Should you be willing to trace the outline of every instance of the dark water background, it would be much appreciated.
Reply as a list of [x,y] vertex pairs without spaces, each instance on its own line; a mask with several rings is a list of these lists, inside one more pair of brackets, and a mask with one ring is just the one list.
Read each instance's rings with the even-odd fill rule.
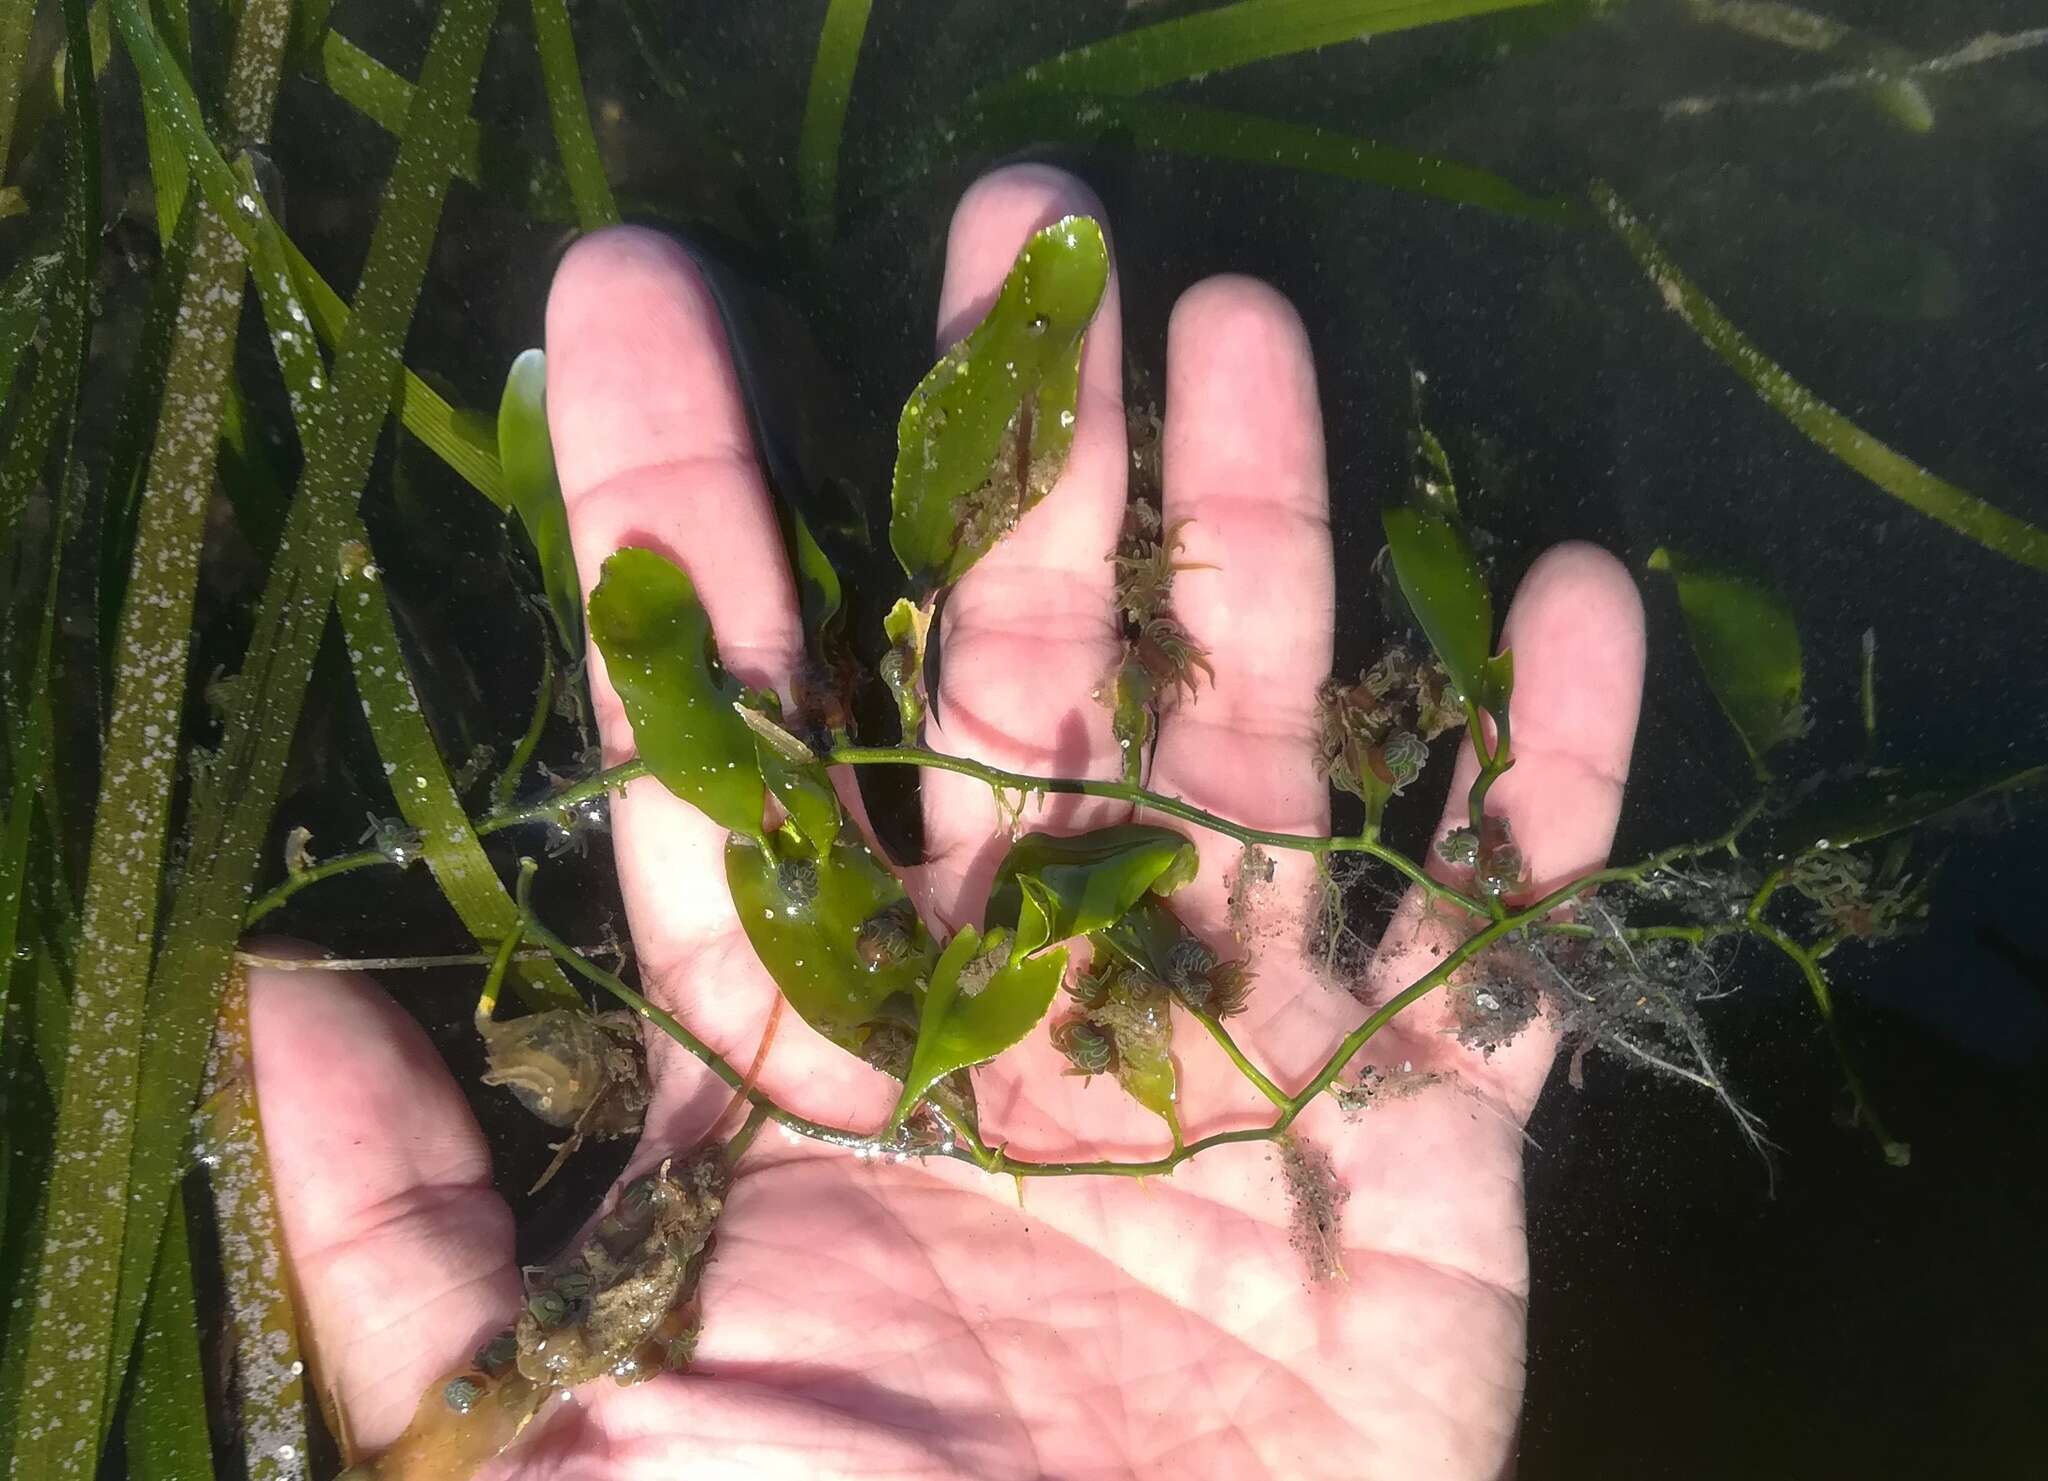
[[[871,604],[894,594],[895,569],[850,536],[880,531],[896,407],[927,363],[945,223],[961,188],[991,161],[1028,155],[1065,164],[1101,193],[1117,243],[1134,383],[1161,385],[1165,319],[1177,293],[1217,270],[1265,276],[1301,307],[1319,358],[1343,599],[1340,669],[1373,656],[1378,503],[1406,480],[1411,368],[1428,372],[1427,416],[1457,459],[1469,519],[1491,535],[1499,591],[1550,541],[1596,539],[1638,569],[1658,544],[1752,573],[1789,598],[1805,640],[1815,729],[1788,774],[1858,759],[1858,640],[1876,629],[1881,756],[1902,766],[2004,768],[2048,751],[2048,581],[1915,515],[1799,437],[1693,340],[1602,228],[1534,226],[1419,197],[1255,166],[1051,141],[1028,127],[972,141],[959,111],[972,84],[1177,7],[1106,0],[878,4],[849,114],[839,238],[818,257],[790,229],[797,129],[821,4],[577,6],[578,47],[608,169],[629,216],[681,229],[726,265],[757,317],[747,336],[786,476]],[[1583,1092],[1555,1080],[1531,1124],[1532,1352],[1523,1477],[2048,1475],[2048,1278],[2042,1267],[2048,1092],[2048,926],[2040,810],[1995,806],[1921,847],[1947,859],[1925,934],[1832,959],[1848,1035],[1912,1166],[1885,1168],[1866,1138],[1834,1124],[1838,1077],[1803,990],[1778,963],[1739,959],[1740,992],[1710,1013],[1731,1082],[1785,1148],[1776,1186],[1701,1092],[1592,1062]],[[1800,83],[1838,65],[1693,21],[1679,0],[1638,0],[1431,29],[1245,69],[1180,90],[1188,99],[1327,126],[1489,167],[1534,192],[1574,193],[1599,174],[1644,211],[1697,283],[1796,376],[1889,443],[2018,515],[2048,523],[2048,286],[2048,49],[1931,79],[1933,131],[1908,133],[1853,92],[1665,118],[1670,99]],[[518,733],[546,634],[518,594],[533,585],[492,510],[420,449],[393,436],[364,506],[450,758]],[[521,6],[508,6],[478,112],[492,135],[491,189],[455,188],[407,359],[465,406],[492,407],[511,355],[539,340],[544,287],[569,228],[533,219],[523,189],[553,158]],[[1645,712],[1617,859],[1718,830],[1747,797],[1745,760],[1698,676],[1666,585],[1646,580],[1653,634]],[[387,137],[305,78],[288,84],[270,154],[289,230],[333,282],[352,283],[393,149]],[[280,815],[333,851],[391,803],[333,650]],[[465,944],[422,875],[377,872],[307,891],[280,925],[344,953],[461,950]],[[476,1091],[529,1252],[543,1252],[582,1216],[624,1151],[598,1150],[538,1199],[520,1198],[546,1153],[505,1102]],[[1829,0],[1827,13],[1919,56],[2048,21],[2041,4]],[[602,842],[549,868],[541,908],[588,941],[618,912]],[[399,984],[465,1076],[479,1068],[468,1018],[473,972]],[[202,666],[235,653],[258,571],[229,548],[213,552]],[[336,25],[400,71],[415,71],[427,24],[414,7],[339,3]],[[577,741],[561,726],[546,754],[566,767]]]

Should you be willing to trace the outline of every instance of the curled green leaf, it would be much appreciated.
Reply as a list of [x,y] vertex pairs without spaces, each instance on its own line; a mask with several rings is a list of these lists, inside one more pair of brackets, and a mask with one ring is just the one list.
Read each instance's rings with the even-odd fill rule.
[[1166,896],[1193,879],[1198,865],[1193,842],[1171,829],[1129,823],[1068,837],[1035,832],[1017,839],[998,868],[985,919],[1013,932],[1012,960],[1023,959],[1053,943],[1099,932],[1120,922],[1147,894]]
[[896,701],[903,734],[906,740],[914,739],[922,722],[924,711],[923,698],[918,688],[932,613],[930,606],[920,606],[900,597],[884,619],[884,631],[891,645],[881,661],[880,673]]
[[823,636],[842,609],[844,593],[839,575],[812,532],[804,515],[785,499],[777,503],[778,517],[793,567],[805,633],[816,652]]
[[1803,659],[1799,635],[1789,607],[1777,595],[1749,581],[1700,567],[1662,546],[1651,555],[1648,568],[1672,574],[1691,643],[1718,703],[1736,728],[1760,775],[1766,774],[1763,758],[1772,748],[1804,732]]
[[535,549],[548,602],[565,650],[574,659],[583,649],[581,591],[561,488],[557,478],[545,407],[545,353],[531,348],[515,358],[505,382],[497,422],[498,453],[511,504]]
[[1489,700],[1500,696],[1502,674],[1490,667],[1493,625],[1490,597],[1477,562],[1458,527],[1439,515],[1412,508],[1392,508],[1384,511],[1383,522],[1400,589],[1459,695],[1467,704],[1492,709]]
[[1108,253],[1099,225],[1089,217],[1069,216],[1037,233],[1025,244],[989,313],[967,337],[947,352],[911,395],[901,415],[892,496],[891,545],[919,597],[958,579],[1052,488],[1065,464],[1075,423],[1081,341],[1107,283]]
[[591,630],[631,724],[641,758],[669,790],[724,827],[757,839],[763,832],[764,783],[754,732],[735,710],[741,687],[716,664],[709,620],[686,572],[651,550],[627,548],[610,556],[588,604]]
[[863,1053],[874,1025],[900,1015],[896,1008],[917,1003],[939,953],[899,883],[850,828],[819,850],[777,834],[760,843],[737,833],[727,842],[726,871],[736,913],[759,959],[797,1014],[825,1037],[856,1055]]
[[933,1084],[948,1074],[986,1061],[1023,1040],[1045,1015],[1066,973],[1067,951],[1058,947],[1028,958],[1014,953],[1006,931],[995,929],[985,935],[967,925],[950,942],[934,968],[919,1025],[917,1041],[891,1125],[901,1125]]
[[[815,849],[824,850],[838,836],[846,817],[822,761],[804,742],[781,726],[771,714],[746,702],[735,706],[738,716],[756,736],[762,777],[788,815],[788,825]],[[774,695],[756,696],[765,705],[775,705]]]

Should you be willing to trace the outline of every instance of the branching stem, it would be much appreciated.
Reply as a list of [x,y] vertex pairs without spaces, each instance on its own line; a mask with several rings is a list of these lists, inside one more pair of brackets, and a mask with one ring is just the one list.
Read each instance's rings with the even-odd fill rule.
[[1045,777],[1003,770],[963,757],[912,746],[870,747],[843,745],[834,747],[824,759],[837,765],[907,765],[952,772],[978,779],[991,787],[1022,792],[1089,796],[1123,801],[1218,833],[1244,843],[1325,855],[1337,852],[1361,852],[1385,862],[1434,897],[1482,917],[1490,912],[1482,901],[1434,878],[1407,856],[1380,842],[1375,830],[1353,836],[1312,836],[1246,827],[1177,798],[1122,781]]

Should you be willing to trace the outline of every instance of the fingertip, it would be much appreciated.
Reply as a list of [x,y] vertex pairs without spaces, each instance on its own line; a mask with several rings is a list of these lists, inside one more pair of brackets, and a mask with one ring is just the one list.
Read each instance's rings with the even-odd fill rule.
[[1269,342],[1296,363],[1309,363],[1311,356],[1306,326],[1288,296],[1262,279],[1244,274],[1222,273],[1200,280],[1179,295],[1169,319],[1169,345],[1176,337],[1206,342],[1214,336],[1228,344]]
[[[605,561],[623,545],[650,548],[687,570],[714,628],[722,663],[751,686],[781,688],[801,658],[803,637],[774,507],[758,466],[752,430],[718,302],[704,273],[681,243],[646,228],[617,227],[580,239],[563,258],[547,306],[547,407],[556,465],[585,593],[597,584]],[[600,730],[610,760],[629,754],[633,740],[598,659],[592,666]]]
[[550,289],[546,314],[549,423],[564,496],[571,503],[620,474],[663,463],[716,457],[751,465],[754,448],[717,301],[704,275],[680,243],[661,233],[640,227],[617,227],[582,238],[565,254]]
[[[1114,246],[1104,205],[1094,191],[1072,174],[1052,166],[1026,163],[999,168],[981,177],[964,192],[951,220],[938,312],[938,343],[943,349],[966,335],[987,314],[1023,246],[1033,234],[1070,215],[1088,215],[1099,224],[1110,247],[1109,275],[1099,307],[1083,341],[1077,404],[1078,419],[1063,483],[1086,486],[1096,498],[1056,500],[1056,512],[1028,522],[1012,545],[1074,547],[1084,552],[1073,564],[1092,570],[1092,551],[1104,538],[1112,542],[1121,518],[1125,440],[1122,391],[1121,314]],[[1051,523],[1066,524],[1068,514],[1083,517],[1075,528],[1052,529]]]
[[[349,1207],[387,1198],[423,1183],[490,1185],[490,1162],[482,1137],[442,1059],[418,1023],[367,977],[353,972],[255,966],[248,974],[253,1073],[276,1179],[294,1195],[290,1212],[317,1233]],[[352,1174],[344,1185],[321,1174],[345,1158]],[[267,943],[262,954],[285,955]]]
[[1516,678],[1513,714],[1518,751],[1561,753],[1610,781],[1617,792],[1628,772],[1642,693],[1646,639],[1644,608],[1637,585],[1627,567],[1604,548],[1581,540],[1551,547],[1534,562],[1519,585],[1504,626],[1503,645],[1515,652]]
[[[1108,237],[1107,215],[1098,196],[1076,176],[1055,167],[1031,162],[1002,167],[981,176],[964,192],[951,217],[938,313],[939,344],[946,347],[965,335],[985,315],[995,299],[1020,247],[1036,232],[1071,214],[1094,217]],[[1113,322],[1114,267],[1112,281],[1096,323]]]
[[1327,518],[1327,483],[1321,415],[1312,351],[1306,327],[1291,302],[1269,284],[1248,276],[1222,275],[1203,280],[1180,295],[1169,321],[1167,415],[1164,449],[1169,501],[1181,507],[1181,516],[1195,515],[1205,499],[1253,496],[1271,512],[1300,516],[1318,525]]

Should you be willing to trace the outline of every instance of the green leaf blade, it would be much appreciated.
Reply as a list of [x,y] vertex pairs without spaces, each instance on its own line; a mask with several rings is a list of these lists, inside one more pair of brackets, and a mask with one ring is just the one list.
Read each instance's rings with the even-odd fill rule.
[[1737,731],[1760,773],[1767,753],[1802,730],[1803,653],[1796,624],[1789,607],[1773,593],[1747,580],[1703,568],[1661,547],[1650,556],[1649,569],[1672,574],[1692,645],[1716,699]]
[[[817,855],[788,845],[776,835],[761,843],[735,832],[726,845],[726,871],[735,911],[756,955],[793,1009],[825,1038],[854,1054],[861,1054],[871,1025],[888,1016],[892,998],[905,1010],[914,1009],[938,952],[895,877],[850,830]],[[869,961],[863,958],[858,945],[864,924],[891,917],[904,929],[901,951]]]
[[[920,1020],[917,1042],[892,1124],[899,1126],[933,1085],[945,1076],[989,1060],[1023,1040],[1044,1017],[1065,975],[1069,955],[1063,946],[1027,958],[1011,954],[1004,930],[991,930],[986,937],[968,925],[949,943],[933,971]],[[1000,962],[980,980],[974,980],[977,962]]]
[[1042,88],[1133,95],[1220,71],[1372,36],[1541,3],[1547,0],[1238,0],[1076,48],[1031,66],[991,91]]
[[1273,167],[1432,198],[1545,225],[1569,225],[1581,222],[1587,213],[1571,199],[1532,195],[1504,177],[1480,167],[1317,126],[1245,112],[1206,107],[1178,100],[1032,91],[988,105],[981,117],[982,135],[997,143],[1015,138],[1093,140],[1113,138],[1136,150]]
[[[302,476],[252,624],[252,634],[227,716],[210,801],[191,820],[189,857],[150,985],[151,1031],[139,1086],[132,1087],[138,1129],[120,1260],[119,1304],[104,1367],[118,1373],[132,1347],[174,1180],[185,1164],[188,1123],[215,1017],[320,642],[330,616],[338,547],[345,538],[393,400],[404,336],[414,312],[458,146],[448,120],[466,117],[496,12],[495,0],[446,0],[432,38],[332,371],[333,414],[314,419]],[[233,172],[214,150],[189,83],[167,56],[139,0],[111,0],[110,9],[136,68],[146,108],[162,111],[187,150],[193,181],[228,221],[249,224]],[[244,6],[242,23],[286,32],[289,18],[265,1]],[[16,1474],[41,1478],[67,1472],[20,1463]],[[109,1241],[103,1202],[90,1239]]]
[[1041,230],[1023,248],[987,316],[927,374],[906,403],[900,419],[892,494],[891,545],[919,598],[958,579],[1050,490],[1064,466],[1075,422],[1081,343],[1108,283],[1108,250],[1098,222],[1074,215]]
[[860,52],[872,6],[872,0],[829,0],[815,55],[800,132],[797,170],[803,213],[816,243],[828,244],[834,233],[838,170],[844,126]]
[[1410,607],[1461,699],[1481,707],[1499,690],[1499,674],[1487,668],[1492,655],[1493,619],[1489,593],[1477,562],[1459,529],[1440,516],[1411,508],[1394,508],[1384,511],[1383,522],[1399,583]]
[[[399,640],[381,577],[358,525],[357,537],[343,546],[336,596],[360,699],[401,815],[420,837],[420,850],[449,904],[478,944],[486,947],[520,933],[519,912],[491,864],[459,800],[438,747],[428,727]],[[547,961],[519,963],[514,969],[536,1002],[577,1008],[581,1002],[558,966]]]
[[512,507],[535,548],[550,609],[565,651],[572,660],[583,654],[582,596],[564,501],[557,475],[546,411],[546,362],[543,350],[531,349],[516,357],[506,379],[497,420],[498,456]]
[[669,790],[724,827],[754,838],[762,837],[765,790],[753,731],[734,709],[741,687],[711,663],[711,625],[686,572],[653,551],[629,548],[610,556],[587,609],[591,632],[627,714],[642,759]]
[[1013,960],[1029,956],[1051,944],[1099,932],[1115,925],[1149,895],[1167,895],[1195,877],[1197,857],[1193,842],[1171,829],[1128,823],[1068,837],[1034,832],[1017,839],[998,868],[986,914],[987,923],[1013,931]]
[[2048,765],[2038,764],[2017,769],[1957,776],[1903,775],[1887,772],[1873,772],[1822,788],[1786,813],[1760,824],[1757,831],[1760,849],[1767,857],[1789,857],[1811,848],[1843,848],[1880,839],[1930,821],[1955,810],[2007,793],[2048,788]]

